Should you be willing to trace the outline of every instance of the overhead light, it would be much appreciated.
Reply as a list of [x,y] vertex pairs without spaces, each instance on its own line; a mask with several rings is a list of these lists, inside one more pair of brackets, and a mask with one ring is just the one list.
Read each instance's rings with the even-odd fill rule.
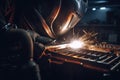
[[107,8],[105,7],[100,7],[100,10],[105,10]]
[[95,1],[95,3],[107,3],[109,1],[103,0],[99,1]]
[[93,11],[97,10],[95,9],[97,8],[92,8]]

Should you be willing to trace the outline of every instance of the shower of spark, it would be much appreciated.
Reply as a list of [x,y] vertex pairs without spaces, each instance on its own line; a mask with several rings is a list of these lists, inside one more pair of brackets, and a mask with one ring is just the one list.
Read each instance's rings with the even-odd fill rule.
[[102,43],[98,42],[95,38],[98,33],[92,32],[87,32],[84,30],[83,29],[84,34],[83,35],[79,37],[79,36],[74,34],[74,35],[70,40],[72,41],[67,41],[67,44],[65,41],[64,43],[55,45],[56,44],[50,45],[45,47],[46,50],[55,50],[62,49],[66,48],[75,50],[78,49],[83,48],[81,49],[86,49],[96,51],[109,53],[111,50],[114,50],[116,54],[119,54],[120,56],[120,46],[116,45],[108,44],[106,42]]
[[[96,36],[97,34],[98,33],[91,32],[87,32],[84,30],[83,29],[84,35],[80,36],[82,37],[74,38],[76,37],[72,38],[71,37],[71,41],[67,43],[55,45],[51,45],[46,47],[48,49],[52,49],[50,48],[55,49],[68,48],[74,49],[85,48],[85,47],[89,48],[91,44],[95,42],[92,38]],[[78,36],[77,34],[76,36]]]
[[80,41],[82,41],[87,45],[88,45],[92,44],[96,42],[95,40],[95,36],[99,33],[91,32],[86,32],[84,29],[83,31],[84,33],[85,34],[80,37],[79,38]]

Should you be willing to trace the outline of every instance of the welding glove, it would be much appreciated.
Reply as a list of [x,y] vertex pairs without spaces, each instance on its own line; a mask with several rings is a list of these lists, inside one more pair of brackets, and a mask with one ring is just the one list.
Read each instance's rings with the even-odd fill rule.
[[27,30],[28,32],[28,34],[29,32],[34,42],[36,42],[41,43],[45,45],[52,42],[54,40],[52,39],[47,37],[41,36],[36,32],[35,31]]
[[31,36],[33,40],[34,46],[34,60],[38,60],[39,58],[42,54],[45,49],[45,45],[46,45],[52,42],[53,40],[47,37],[41,36],[36,32],[35,31],[27,30],[27,31]]

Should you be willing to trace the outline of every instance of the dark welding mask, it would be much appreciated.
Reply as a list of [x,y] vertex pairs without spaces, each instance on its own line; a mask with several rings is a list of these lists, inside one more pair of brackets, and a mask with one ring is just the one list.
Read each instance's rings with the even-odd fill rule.
[[[42,28],[39,27],[41,26],[38,26],[37,30],[40,30],[36,32],[40,32],[40,34],[46,33],[49,37],[54,38],[58,37],[64,34],[72,28],[79,22],[86,11],[88,1],[86,0],[38,0],[41,1],[36,3],[37,5],[37,3],[40,5],[36,7],[38,8],[35,8],[34,10],[40,19],[40,21],[42,24]],[[31,13],[26,14],[28,15]],[[36,20],[31,21],[33,22]],[[36,21],[38,21],[37,19]]]
[[48,35],[53,38],[57,37],[62,35],[68,31],[72,28],[80,21],[82,16],[83,16],[86,11],[87,5],[87,0],[50,0],[48,1],[52,1],[51,4],[56,3],[54,6],[54,7],[51,12],[49,16],[45,19],[44,17],[41,17],[42,23],[43,26]]

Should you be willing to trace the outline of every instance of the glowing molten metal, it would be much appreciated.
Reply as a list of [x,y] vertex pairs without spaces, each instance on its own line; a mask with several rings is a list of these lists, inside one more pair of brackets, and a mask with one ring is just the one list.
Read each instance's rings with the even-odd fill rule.
[[79,41],[76,40],[74,41],[72,41],[69,45],[69,47],[75,49],[81,48],[85,45],[84,44],[82,41],[78,40]]

